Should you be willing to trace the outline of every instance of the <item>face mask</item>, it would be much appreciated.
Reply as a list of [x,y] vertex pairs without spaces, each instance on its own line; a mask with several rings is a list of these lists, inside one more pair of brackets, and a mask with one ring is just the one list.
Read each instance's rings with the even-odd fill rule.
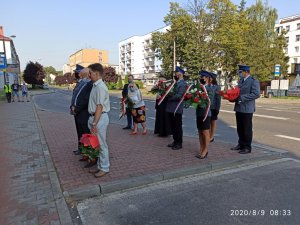
[[133,92],[135,91],[133,87],[130,87],[130,91]]
[[133,83],[133,81],[132,80],[128,80],[128,83]]
[[174,76],[174,78],[177,82],[179,80],[179,76],[175,75],[177,76]]
[[200,83],[204,85],[206,82],[202,77],[200,80]]
[[243,74],[241,73],[239,73],[240,80],[241,79],[243,78]]

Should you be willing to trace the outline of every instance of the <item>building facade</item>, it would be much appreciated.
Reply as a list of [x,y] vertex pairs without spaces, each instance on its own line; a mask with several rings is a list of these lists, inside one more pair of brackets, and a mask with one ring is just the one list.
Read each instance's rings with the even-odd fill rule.
[[[143,79],[141,80],[151,79],[157,75],[155,74],[161,71],[161,61],[155,56],[154,52],[151,48],[152,40],[152,32],[149,33],[142,36],[133,36],[118,43],[119,51],[119,70],[121,75],[132,74],[135,79]],[[156,31],[162,32],[166,32],[167,26]]]
[[104,66],[108,66],[109,64],[109,56],[108,51],[104,50],[92,49],[82,49],[72,54],[69,58],[69,65],[72,72],[76,67],[76,64],[80,64],[81,66],[86,67],[93,63],[100,63]]
[[285,52],[289,57],[289,63],[288,74],[293,78],[298,74],[300,74],[300,14],[292,16],[291,16],[280,19],[278,24],[275,25],[275,29],[276,29],[278,33],[280,33],[284,30],[287,32],[285,36],[288,44],[288,47],[284,50]]
[[[4,34],[3,28],[4,27],[0,26],[0,55],[2,59],[6,58],[5,59],[6,68],[0,70],[0,89],[3,89],[5,83],[5,78],[10,83],[11,84],[15,81],[13,80],[18,80],[19,82],[20,68],[20,62],[12,39],[8,37],[5,37]],[[5,73],[5,77],[4,79],[4,72]],[[2,60],[3,62],[4,64],[4,60]]]

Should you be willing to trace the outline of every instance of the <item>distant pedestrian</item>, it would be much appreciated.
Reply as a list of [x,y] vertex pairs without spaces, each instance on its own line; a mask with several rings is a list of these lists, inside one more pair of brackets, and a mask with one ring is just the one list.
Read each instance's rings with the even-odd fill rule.
[[[207,116],[205,114],[207,109],[202,107],[198,106],[196,110],[196,118],[200,144],[200,150],[198,155],[196,155],[197,158],[202,159],[206,158],[208,155],[208,148],[210,140],[210,126],[212,113],[209,109]],[[209,83],[211,79],[212,78],[210,73],[206,71],[202,70],[199,72],[200,78],[200,83],[205,86],[208,95],[211,103],[213,101],[215,92],[214,91],[209,84]]]
[[146,124],[146,111],[145,104],[143,100],[142,94],[141,92],[135,83],[133,82],[134,83],[130,83],[128,87],[129,91],[128,92],[128,98],[132,101],[133,105],[133,107],[131,111],[132,113],[134,125],[134,128],[131,134],[132,135],[136,135],[138,131],[138,124],[141,124],[143,129],[142,134],[145,135],[146,135],[147,131]]
[[6,84],[4,86],[4,91],[6,95],[7,101],[8,103],[12,103],[11,102],[12,88],[10,84],[9,85],[9,81],[6,81]]
[[[167,100],[167,96],[159,106],[158,103],[159,101],[161,96],[157,94],[156,98],[156,102],[155,107],[156,111],[155,124],[154,134],[156,134],[160,137],[166,137],[171,134],[170,122],[168,116],[168,115],[166,112]],[[167,80],[165,78],[161,77],[159,79],[160,82]]]
[[23,83],[21,87],[22,95],[22,102],[26,101],[25,100],[25,96],[28,103],[29,102],[28,95],[28,86],[25,82],[24,80]]
[[97,163],[97,168],[93,169],[92,167],[88,172],[95,174],[93,175],[97,178],[101,177],[105,175],[109,172],[110,165],[109,158],[109,151],[106,139],[107,137],[107,129],[109,122],[109,118],[108,113],[110,110],[110,103],[108,89],[106,85],[102,80],[103,74],[103,67],[100,63],[96,63],[88,66],[90,70],[90,78],[93,82],[93,87],[91,91],[89,100],[88,109],[90,115],[88,123],[92,134],[97,136],[100,144],[99,157]]
[[166,145],[174,150],[177,150],[182,149],[183,134],[182,125],[183,103],[181,103],[176,113],[174,113],[181,99],[184,94],[186,87],[186,83],[183,78],[185,71],[179,67],[176,67],[174,79],[176,80],[176,84],[174,88],[174,95],[168,97],[166,108],[166,112],[168,113],[168,117],[170,122],[172,135],[173,135],[173,143]]
[[17,97],[19,103],[20,101],[19,93],[20,87],[20,85],[19,85],[17,80],[15,80],[11,87],[12,87],[13,98],[12,102],[16,101],[15,100],[15,97]]
[[213,73],[209,73],[211,74],[210,83],[209,85],[211,90],[214,94],[214,98],[212,99],[210,108],[211,112],[210,131],[210,142],[213,142],[214,140],[218,116],[221,105],[221,97],[218,93],[221,89],[216,79],[217,77],[217,75]]
[[246,65],[239,65],[239,70],[241,74],[241,78],[238,85],[240,89],[240,94],[238,98],[235,102],[234,110],[236,114],[237,131],[239,139],[238,141],[238,145],[230,149],[233,150],[238,150],[240,154],[246,154],[251,153],[252,147],[251,145],[253,136],[253,128],[252,122],[253,114],[255,111],[255,99],[260,98],[260,88],[259,81],[250,75],[250,67]]
[[[133,120],[132,115],[131,108],[128,107],[128,104],[126,107],[127,124],[128,125],[123,128],[124,129],[131,129],[133,126]],[[133,76],[134,75],[128,75],[128,84],[124,84],[124,86],[122,92],[122,96],[125,100],[127,98],[128,94],[128,85],[132,83],[134,79]]]

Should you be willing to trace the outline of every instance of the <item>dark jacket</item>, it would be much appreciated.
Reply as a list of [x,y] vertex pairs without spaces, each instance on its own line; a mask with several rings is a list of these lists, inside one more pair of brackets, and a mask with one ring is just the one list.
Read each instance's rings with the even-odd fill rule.
[[77,98],[75,109],[76,114],[75,116],[79,123],[87,123],[88,119],[89,119],[88,106],[90,94],[93,86],[93,82],[91,81],[89,81],[82,89]]
[[[166,112],[170,113],[174,113],[176,108],[182,97],[185,91],[186,87],[186,82],[183,80],[179,80],[181,81],[178,81],[175,87],[175,91],[174,89],[175,95],[171,96],[169,96],[167,101]],[[181,103],[176,113],[181,114],[183,114],[183,103]]]

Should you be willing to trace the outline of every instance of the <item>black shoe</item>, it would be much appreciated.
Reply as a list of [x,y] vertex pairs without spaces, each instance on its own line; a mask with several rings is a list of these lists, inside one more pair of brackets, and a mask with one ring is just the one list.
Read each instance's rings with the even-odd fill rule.
[[131,127],[127,127],[129,126],[123,128],[124,130],[131,129]]
[[79,150],[75,150],[73,151],[74,155],[80,155],[80,151]]
[[207,158],[208,154],[208,151],[204,156],[198,155],[194,156],[199,159],[203,159]]
[[182,145],[174,145],[172,148],[172,150],[178,150],[182,149]]
[[251,153],[251,150],[249,149],[243,149],[239,151],[239,154],[247,154]]
[[174,141],[173,143],[168,144],[167,147],[171,147],[171,148],[175,146],[176,145]]
[[210,140],[210,142],[214,142],[214,138]]
[[236,146],[231,148],[229,149],[231,150],[242,150],[242,147],[239,145]]
[[84,168],[88,168],[92,167],[97,164],[97,160],[93,161],[95,162],[90,162],[84,166]]

